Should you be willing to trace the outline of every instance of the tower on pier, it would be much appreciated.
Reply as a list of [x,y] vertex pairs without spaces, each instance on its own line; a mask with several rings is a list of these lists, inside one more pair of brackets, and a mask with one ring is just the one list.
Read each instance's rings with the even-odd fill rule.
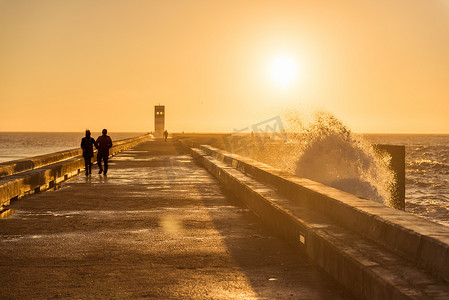
[[165,129],[165,106],[163,105],[157,105],[155,106],[154,115],[154,120],[155,124],[154,129],[156,139],[157,138],[161,138],[163,137],[163,133]]

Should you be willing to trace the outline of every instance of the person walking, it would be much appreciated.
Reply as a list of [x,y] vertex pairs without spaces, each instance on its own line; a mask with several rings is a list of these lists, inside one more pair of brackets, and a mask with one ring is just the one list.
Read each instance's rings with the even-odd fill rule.
[[163,133],[165,140],[166,143],[168,136],[168,132],[166,129]]
[[93,151],[93,147],[95,144],[95,140],[91,137],[91,133],[90,130],[86,129],[85,133],[85,137],[82,138],[81,143],[81,147],[83,151],[83,156],[85,163],[85,173],[87,177],[91,173],[92,163]]
[[95,146],[98,150],[97,157],[97,161],[99,168],[99,174],[103,173],[103,168],[101,162],[103,159],[104,167],[104,175],[106,175],[108,170],[108,162],[109,150],[112,146],[112,142],[111,138],[107,135],[107,129],[103,129],[102,131],[102,135],[98,137],[95,143]]

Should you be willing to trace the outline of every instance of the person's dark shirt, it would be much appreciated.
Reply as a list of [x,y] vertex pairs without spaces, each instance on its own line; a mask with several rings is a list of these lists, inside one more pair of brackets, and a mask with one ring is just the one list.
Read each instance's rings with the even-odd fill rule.
[[86,138],[88,137],[83,137],[81,141],[81,147],[83,151],[83,157],[93,157],[93,146],[95,145],[95,141],[92,137]]
[[95,143],[96,148],[97,148],[100,153],[108,153],[110,148],[112,147],[112,141],[110,137],[106,135],[103,135],[98,137]]

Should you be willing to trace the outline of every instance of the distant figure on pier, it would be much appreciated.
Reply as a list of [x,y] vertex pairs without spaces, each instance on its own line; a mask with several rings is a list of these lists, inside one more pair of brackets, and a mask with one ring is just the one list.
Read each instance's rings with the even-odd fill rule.
[[98,150],[97,157],[97,161],[99,168],[99,174],[103,173],[103,168],[101,162],[102,159],[104,163],[104,175],[106,175],[108,170],[108,162],[109,150],[112,146],[112,142],[111,138],[107,135],[107,129],[103,129],[102,131],[102,135],[98,137],[95,143],[95,146]]
[[165,139],[165,143],[167,141],[168,133],[168,132],[166,129],[163,134]]
[[95,141],[91,136],[91,131],[87,129],[85,132],[85,137],[82,138],[81,143],[81,147],[83,151],[83,156],[85,163],[85,168],[86,176],[90,174],[91,174],[92,161],[93,153],[93,146],[95,145]]

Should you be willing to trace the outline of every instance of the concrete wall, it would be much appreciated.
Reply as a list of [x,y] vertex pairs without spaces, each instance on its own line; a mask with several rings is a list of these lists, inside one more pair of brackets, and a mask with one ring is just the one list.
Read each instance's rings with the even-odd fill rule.
[[422,266],[443,277],[449,281],[449,228],[445,226],[428,221],[412,214],[396,210],[379,203],[359,197],[324,185],[307,179],[296,177],[267,165],[238,155],[226,153],[225,151],[210,146],[204,145],[200,147],[207,154],[227,163],[258,180],[276,188],[277,191],[291,199],[308,206],[330,217],[337,222],[385,246],[404,257],[416,261]]
[[82,149],[72,149],[59,152],[23,159],[1,163],[0,164],[0,178],[31,170],[67,159],[77,156],[82,155]]
[[[377,153],[382,155],[386,153],[391,156],[390,167],[394,174],[394,180],[390,186],[390,200],[389,205],[397,209],[404,210],[405,208],[405,146],[374,144],[372,146]],[[190,134],[173,134],[173,137],[181,141],[187,148],[198,148],[202,145],[208,145],[234,153],[235,152],[231,144],[242,145],[246,145],[248,141],[238,142],[239,139],[245,139],[245,136],[234,136],[230,134],[198,134],[194,135]],[[231,139],[238,139],[232,143],[228,141]],[[276,145],[271,145],[271,147],[276,147]]]
[[[82,153],[77,149],[64,151],[35,157],[3,164],[3,171],[11,174],[0,179],[0,207],[9,204],[10,200],[20,197],[27,194],[51,188],[57,183],[78,174],[84,167],[84,160],[81,155]],[[114,146],[110,150],[110,156],[150,139],[148,135],[113,142]],[[95,163],[96,157],[96,152],[93,160]]]
[[[449,228],[369,200],[363,199],[310,180],[296,177],[258,162],[208,146],[201,146],[200,149],[192,149],[192,155],[264,221],[292,243],[306,252],[313,262],[323,269],[360,298],[383,299],[434,298],[438,296],[449,297],[449,290],[447,286],[449,279]],[[287,200],[269,194],[267,187],[271,188]],[[435,284],[435,295],[427,292]],[[258,182],[250,184],[250,179]],[[243,179],[242,173],[249,176]]]

